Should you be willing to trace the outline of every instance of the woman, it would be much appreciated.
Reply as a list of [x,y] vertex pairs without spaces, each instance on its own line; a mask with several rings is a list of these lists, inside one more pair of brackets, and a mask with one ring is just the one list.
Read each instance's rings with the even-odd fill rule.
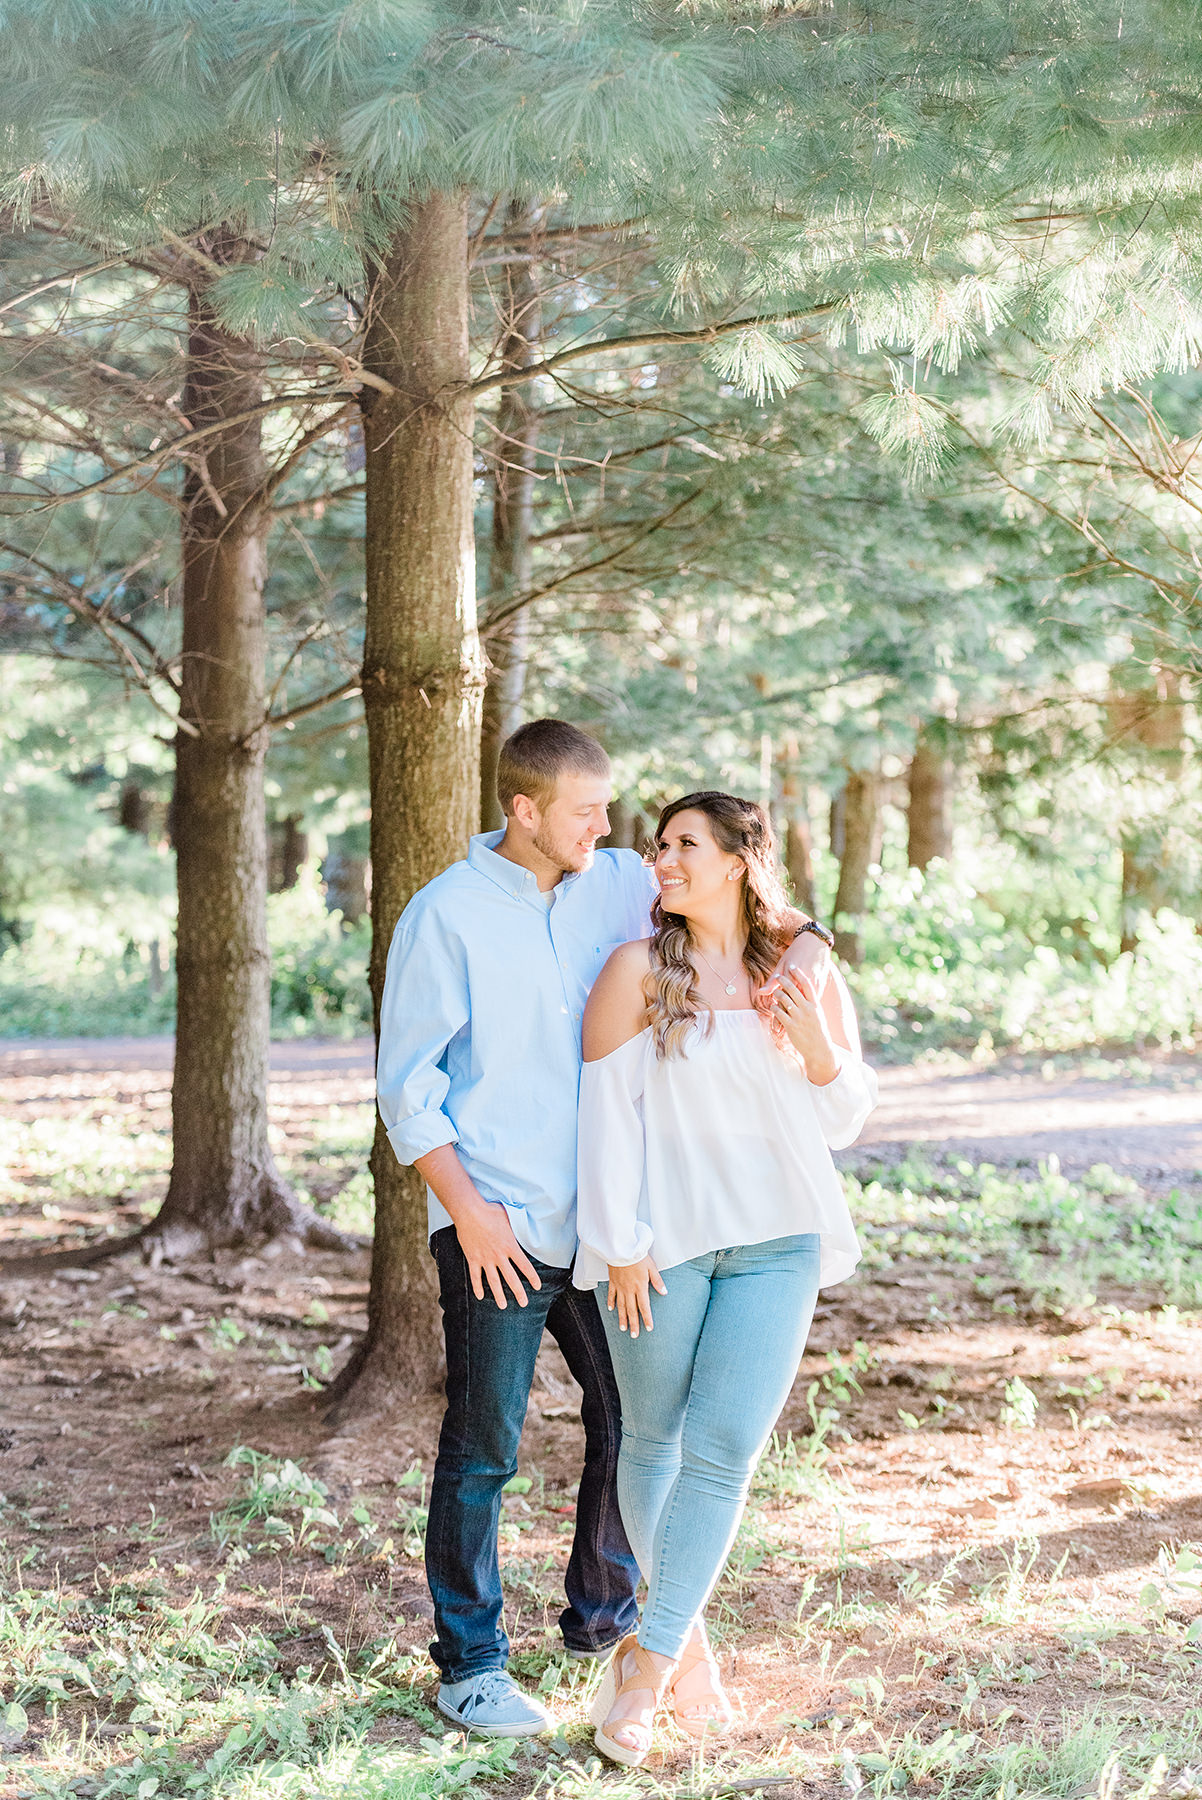
[[819,1287],[847,1278],[859,1259],[858,1245],[829,1149],[853,1142],[876,1100],[875,1079],[861,1060],[854,1017],[843,981],[832,973],[820,997],[798,969],[772,977],[794,929],[775,866],[772,829],[762,808],[729,795],[702,791],[667,806],[657,825],[653,935],[615,950],[592,992],[585,1015],[579,1154],[577,1287],[597,1287],[623,1405],[619,1492],[624,1524],[649,1589],[641,1629],[618,1645],[593,1710],[597,1747],[618,1763],[639,1767],[650,1751],[654,1713],[666,1698],[683,1728],[698,1736],[731,1718],[701,1617],[734,1540],[754,1467],[796,1376]]

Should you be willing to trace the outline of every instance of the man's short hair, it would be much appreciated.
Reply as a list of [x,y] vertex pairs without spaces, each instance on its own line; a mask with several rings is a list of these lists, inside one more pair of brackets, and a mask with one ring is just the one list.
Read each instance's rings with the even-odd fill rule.
[[566,774],[593,775],[607,779],[611,772],[609,759],[599,744],[585,733],[567,722],[551,717],[528,722],[517,729],[502,745],[498,756],[497,793],[502,810],[509,816],[516,794],[525,795],[541,809],[552,799],[559,777]]

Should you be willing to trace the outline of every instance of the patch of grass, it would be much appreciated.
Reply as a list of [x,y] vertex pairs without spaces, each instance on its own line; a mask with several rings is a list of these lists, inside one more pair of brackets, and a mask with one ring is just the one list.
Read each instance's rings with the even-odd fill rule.
[[[281,1646],[263,1631],[230,1624],[220,1582],[213,1598],[174,1603],[155,1580],[120,1582],[90,1596],[24,1588],[10,1568],[0,1615],[0,1731],[22,1760],[15,1773],[23,1791],[36,1795],[148,1800],[157,1795],[215,1797],[352,1795],[431,1797],[470,1791],[479,1783],[508,1783],[525,1752],[518,1744],[472,1742],[445,1734],[415,1687],[415,1661],[386,1643],[352,1653],[325,1627],[319,1676],[308,1666],[289,1678],[280,1672]],[[408,1742],[397,1741],[389,1723],[409,1725]]]
[[166,1173],[170,1165],[170,1133],[151,1129],[131,1130],[98,1108],[95,1114],[81,1113],[69,1119],[56,1116],[38,1119],[0,1118],[0,1202],[9,1204],[41,1200],[44,1210],[73,1202],[110,1200],[134,1194],[152,1177]]
[[[175,1018],[175,975],[173,966],[159,969],[174,936],[168,910],[160,907],[153,922],[142,920],[142,941],[127,940],[108,914],[120,915],[121,905],[102,913],[86,906],[45,908],[20,946],[0,945],[0,1011],[6,1035],[55,1037],[158,1034],[172,1031]],[[365,920],[347,929],[338,914],[327,914],[315,866],[309,865],[294,888],[268,898],[268,928],[271,951],[272,1030],[279,1038],[312,1035],[344,1037],[371,1032],[371,1006],[366,974],[371,925]]]
[[846,1178],[853,1213],[862,1232],[867,1267],[881,1272],[903,1261],[942,1262],[957,1270],[981,1269],[978,1290],[995,1299],[1019,1293],[1030,1310],[1049,1314],[1094,1305],[1103,1290],[1149,1290],[1159,1302],[1193,1310],[1202,1308],[1202,1190],[1177,1188],[1167,1195],[1148,1193],[1134,1180],[1100,1164],[1079,1181],[1068,1180],[1051,1157],[1036,1176],[1007,1175],[988,1163],[935,1166],[919,1149],[894,1166]]
[[[848,1790],[883,1800],[916,1784],[933,1800],[1081,1800],[1119,1800],[1119,1796],[1150,1800],[1158,1793],[1192,1794],[1198,1789],[1188,1761],[1197,1750],[1196,1726],[1187,1722],[1183,1727],[1136,1727],[1120,1713],[1095,1707],[1083,1716],[1065,1712],[1050,1735],[992,1747],[977,1733],[950,1728],[931,1740],[911,1730],[899,1745],[875,1750],[846,1750],[844,1756],[843,1779]],[[1173,1767],[1185,1770],[1174,1786],[1169,1781]]]
[[[42,1118],[0,1117],[0,1209],[48,1221],[48,1229],[76,1210],[88,1210],[122,1199],[151,1210],[171,1165],[170,1126],[149,1127],[97,1100],[70,1114],[59,1112]],[[308,1201],[345,1230],[369,1235],[373,1225],[373,1196],[368,1164],[374,1113],[370,1104],[325,1107],[312,1119],[312,1139],[292,1134],[290,1154],[279,1157],[281,1167],[303,1201]]]

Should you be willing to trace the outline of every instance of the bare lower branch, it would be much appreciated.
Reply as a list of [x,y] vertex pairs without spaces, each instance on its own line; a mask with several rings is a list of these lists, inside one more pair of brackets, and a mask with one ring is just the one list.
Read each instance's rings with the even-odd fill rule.
[[309,715],[338,700],[349,697],[359,692],[361,687],[361,677],[357,675],[335,688],[298,705],[281,714],[269,715],[264,722],[270,729],[282,726]]
[[[45,583],[44,593],[101,634],[124,665],[132,671],[139,687],[175,728],[195,737],[200,735],[197,728],[159,700],[151,682],[156,678],[162,681],[178,696],[179,685],[154,643],[130,621],[113,617],[101,603],[91,601],[56,569],[18,546],[0,539],[0,552],[13,556],[26,567],[36,571]],[[143,665],[126,639],[130,640],[148,657],[149,669]]]
[[255,406],[184,433],[158,449],[121,465],[95,481],[42,501],[29,510],[37,512],[45,511],[103,490],[143,469],[160,466],[177,458],[184,458],[198,445],[235,427],[290,405],[312,405],[324,399],[334,400],[343,397],[338,388],[327,395],[308,393],[278,395]]
[[487,638],[509,619],[535,602],[576,579],[582,579],[619,562],[625,554],[659,530],[665,527],[681,512],[704,494],[704,487],[692,490],[668,511],[644,523],[638,530],[607,554],[587,562],[574,565],[538,587],[508,598],[485,616],[480,627],[482,637]]
[[5,301],[0,307],[0,315],[14,310],[44,293],[62,286],[70,286],[104,272],[123,263],[124,258],[113,256],[99,263],[73,270],[45,280]]

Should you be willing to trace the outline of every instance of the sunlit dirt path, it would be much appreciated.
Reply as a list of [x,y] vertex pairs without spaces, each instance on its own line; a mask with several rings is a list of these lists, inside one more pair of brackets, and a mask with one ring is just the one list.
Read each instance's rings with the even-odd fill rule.
[[[948,1072],[913,1066],[880,1068],[881,1101],[850,1161],[860,1165],[885,1146],[924,1144],[937,1153],[1027,1167],[1055,1154],[1066,1174],[1078,1174],[1101,1162],[1155,1185],[1194,1178],[1202,1169],[1202,1069],[1187,1059],[1151,1065],[1134,1077],[1125,1066],[1093,1058],[1084,1072],[1001,1067]],[[162,1037],[52,1040],[0,1040],[0,1110],[12,1108],[24,1118],[103,1098],[157,1120],[168,1111],[172,1041]],[[271,1104],[280,1124],[306,1105],[355,1104],[371,1100],[373,1063],[370,1039],[275,1043],[271,1054]]]

